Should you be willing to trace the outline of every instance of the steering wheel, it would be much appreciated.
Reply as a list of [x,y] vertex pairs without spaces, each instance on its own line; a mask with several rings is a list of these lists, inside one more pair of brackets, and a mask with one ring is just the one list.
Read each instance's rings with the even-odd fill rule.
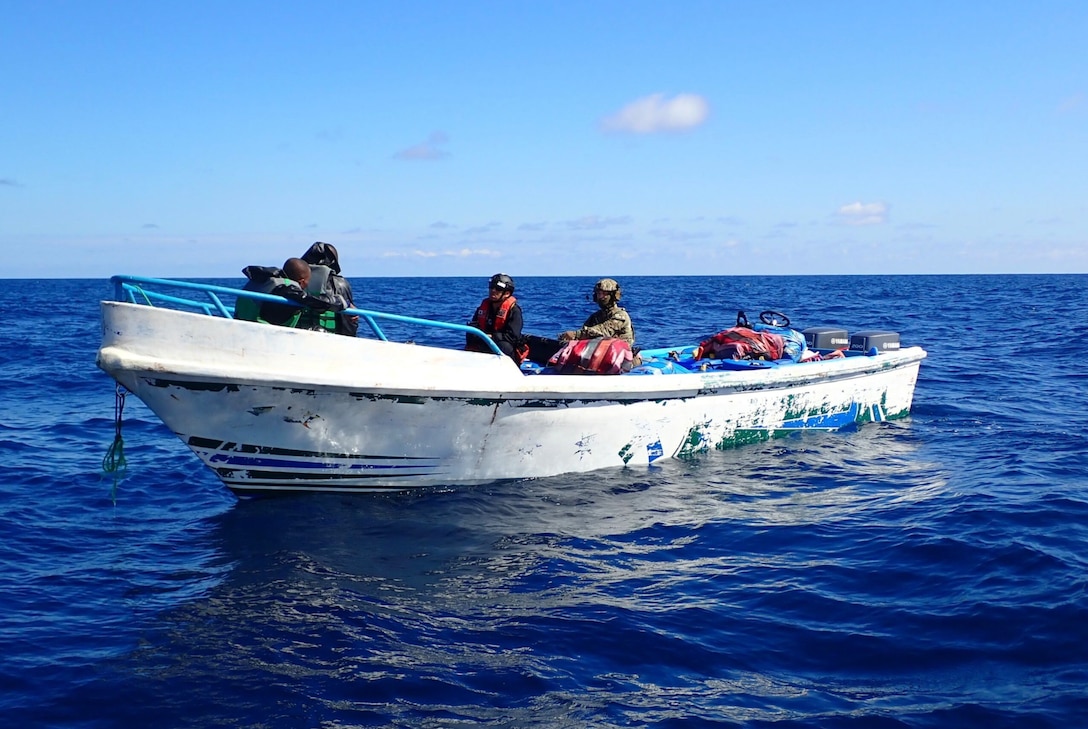
[[788,327],[790,323],[789,317],[782,313],[771,310],[767,310],[760,313],[760,321],[764,324],[774,326]]

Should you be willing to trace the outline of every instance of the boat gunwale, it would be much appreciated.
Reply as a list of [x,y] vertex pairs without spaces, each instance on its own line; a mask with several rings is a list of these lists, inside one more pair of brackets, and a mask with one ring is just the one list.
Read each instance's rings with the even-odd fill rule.
[[460,388],[414,381],[411,386],[366,384],[363,378],[353,381],[314,378],[300,379],[298,368],[288,373],[283,370],[254,371],[250,362],[246,369],[222,366],[215,368],[195,359],[167,359],[133,351],[116,343],[99,347],[98,366],[109,372],[125,372],[150,380],[184,382],[334,393],[377,398],[418,398],[500,403],[544,400],[558,402],[635,402],[685,399],[704,396],[783,389],[870,376],[880,371],[914,366],[928,355],[918,346],[872,355],[866,354],[747,370],[708,370],[656,374],[586,375],[543,373],[525,373],[504,355],[464,351],[428,344],[409,344],[365,337],[326,339],[329,335],[181,310],[123,301],[102,301],[105,340],[110,335],[105,329],[109,308],[138,310],[142,318],[159,317],[210,318],[221,326],[261,327],[266,339],[284,337],[322,337],[326,342],[335,341],[337,347],[411,347],[413,352],[426,351],[484,358],[506,378],[485,388]]

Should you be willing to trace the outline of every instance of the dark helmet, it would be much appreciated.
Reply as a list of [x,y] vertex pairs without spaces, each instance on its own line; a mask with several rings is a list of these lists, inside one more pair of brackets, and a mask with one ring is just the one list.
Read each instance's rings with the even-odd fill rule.
[[515,289],[515,283],[511,276],[504,273],[499,273],[492,276],[489,281],[489,289],[495,289],[512,294]]

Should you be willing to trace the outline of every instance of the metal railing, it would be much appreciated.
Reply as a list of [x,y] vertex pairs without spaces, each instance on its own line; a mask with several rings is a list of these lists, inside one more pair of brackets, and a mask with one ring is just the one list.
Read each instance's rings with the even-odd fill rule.
[[[164,279],[124,275],[110,277],[114,287],[114,300],[153,306],[159,304],[174,307],[186,307],[210,316],[233,318],[234,307],[225,305],[221,297],[225,296],[288,304],[298,307],[296,303],[275,295],[209,284],[170,279]],[[355,308],[343,309],[344,314],[359,316],[361,320],[366,322],[375,337],[383,341],[390,341],[378,322],[380,320],[463,333],[477,337],[492,353],[504,355],[490,336],[475,327]],[[202,293],[206,297],[207,302],[162,292],[162,287]]]

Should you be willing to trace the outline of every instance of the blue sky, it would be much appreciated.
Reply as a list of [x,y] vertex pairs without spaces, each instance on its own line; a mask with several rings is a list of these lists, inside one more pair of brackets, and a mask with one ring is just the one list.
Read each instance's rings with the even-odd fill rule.
[[277,265],[318,239],[337,245],[346,275],[546,275],[1088,272],[1088,2],[611,2],[346,2],[71,2],[0,0],[0,247],[9,253],[5,277],[103,277],[116,273],[170,276],[235,276],[248,264]]

